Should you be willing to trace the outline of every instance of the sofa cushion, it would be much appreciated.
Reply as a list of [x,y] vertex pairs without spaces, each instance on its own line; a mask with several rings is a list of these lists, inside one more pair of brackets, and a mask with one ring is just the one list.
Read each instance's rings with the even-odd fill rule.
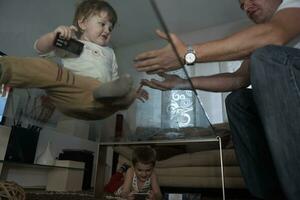
[[[220,164],[220,159],[219,150],[210,150],[208,151],[203,151],[192,153],[188,153],[177,155],[165,160],[159,161],[157,162],[156,166],[161,168],[166,167],[179,167],[200,166],[219,166]],[[239,165],[236,159],[235,154],[233,149],[224,149],[223,152],[223,161],[224,165],[229,166]]]
[[[155,171],[158,176],[175,176],[196,177],[221,177],[221,170],[220,166],[197,166],[195,167],[177,167],[163,168],[157,167],[156,166]],[[241,177],[240,167],[238,166],[225,166],[224,172],[224,176],[227,177]]]
[[[199,177],[193,176],[195,177],[174,176],[159,176],[158,179],[159,185],[163,187],[178,187],[183,188],[181,187],[194,188],[221,188],[222,186],[221,178],[219,177]],[[237,188],[245,188],[245,184],[243,178],[241,177],[226,177],[225,181],[226,183],[226,189],[232,188],[236,189]]]
[[129,146],[117,146],[113,147],[113,148],[116,153],[118,153],[126,158],[126,159],[131,160],[131,157],[133,149]]
[[[156,166],[157,167],[163,168],[174,167],[180,167],[201,166],[219,166],[220,164],[220,157],[219,150],[205,150],[207,151],[203,151],[191,153],[182,153],[173,156],[164,160],[157,161]],[[234,166],[238,165],[238,163],[236,159],[235,153],[233,149],[223,149],[223,161],[224,165],[229,166]],[[123,156],[129,160],[131,160],[132,148],[133,147],[125,146],[118,146],[114,147],[115,151]]]
[[[186,149],[185,145],[175,145],[177,146],[171,145],[173,146],[156,146],[152,147],[156,150],[157,156],[156,154],[157,160],[157,161],[164,160],[171,157],[179,154],[186,153]],[[131,156],[134,146],[128,147],[130,146],[116,146],[118,147],[114,147],[115,152],[116,152],[122,155],[128,159],[129,160],[131,160]]]

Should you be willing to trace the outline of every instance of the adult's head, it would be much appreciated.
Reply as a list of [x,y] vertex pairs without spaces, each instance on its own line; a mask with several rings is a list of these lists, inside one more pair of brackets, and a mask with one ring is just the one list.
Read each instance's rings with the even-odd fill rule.
[[282,3],[282,0],[239,0],[240,5],[241,9],[245,11],[248,17],[254,22],[258,24],[268,22],[272,17],[281,3]]

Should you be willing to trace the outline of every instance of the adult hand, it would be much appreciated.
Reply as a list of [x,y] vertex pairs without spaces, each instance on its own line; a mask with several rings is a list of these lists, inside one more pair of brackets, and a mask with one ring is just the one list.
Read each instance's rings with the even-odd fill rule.
[[159,81],[155,79],[151,79],[150,81],[146,79],[142,79],[141,84],[142,84],[151,88],[156,89],[163,90],[161,91],[176,89],[190,89],[190,87],[189,82],[185,79],[180,78],[178,75],[172,75],[164,73],[159,73],[158,75],[164,79],[161,81]]
[[[136,67],[138,71],[142,71],[146,72],[150,74],[155,74],[161,72],[169,71],[178,69],[178,68],[182,67],[180,62],[177,57],[170,44],[169,44],[164,47],[163,48],[142,53],[136,56],[135,60],[134,58],[135,63],[135,67]],[[186,52],[186,45],[174,34],[170,34],[171,39],[173,42],[181,59],[183,59],[184,55]],[[155,31],[159,37],[165,40],[169,40],[168,39],[167,35],[163,32],[159,30]]]
[[68,40],[75,36],[75,32],[79,30],[74,26],[73,25],[69,26],[65,26],[61,25],[63,26],[58,26],[54,31],[55,36],[58,33],[60,33],[60,36],[63,37],[63,38]]

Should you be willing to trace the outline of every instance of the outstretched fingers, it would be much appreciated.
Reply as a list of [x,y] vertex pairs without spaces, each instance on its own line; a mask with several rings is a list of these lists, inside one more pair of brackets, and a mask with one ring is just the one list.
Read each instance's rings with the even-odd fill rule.
[[[137,71],[143,72],[154,71],[159,70],[160,69],[160,65],[157,63],[159,63],[157,57],[155,56],[150,55],[150,57],[147,53],[143,53],[144,55],[141,54],[140,56],[141,57],[134,60],[135,62],[134,66],[136,67]],[[152,54],[152,52],[148,52],[151,54]]]
[[164,32],[158,29],[157,28],[156,33],[160,38],[161,38],[165,40],[168,40],[167,34]]
[[165,87],[163,83],[155,79],[148,80],[146,79],[142,79],[142,84],[151,88],[156,89],[163,91],[167,90],[169,89]]

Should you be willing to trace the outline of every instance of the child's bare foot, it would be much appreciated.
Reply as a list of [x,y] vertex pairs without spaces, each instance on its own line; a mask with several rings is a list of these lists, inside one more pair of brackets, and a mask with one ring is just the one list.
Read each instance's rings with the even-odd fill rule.
[[120,77],[120,78],[114,81],[106,83],[101,84],[100,86],[93,91],[93,95],[96,100],[106,100],[113,99],[117,98],[122,97],[129,93],[132,87],[133,81],[130,75],[127,74]]

